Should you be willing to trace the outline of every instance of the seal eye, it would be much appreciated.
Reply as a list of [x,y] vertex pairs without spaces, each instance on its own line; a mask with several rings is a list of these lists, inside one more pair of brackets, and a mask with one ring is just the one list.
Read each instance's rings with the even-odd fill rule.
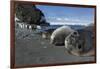
[[72,33],[75,35],[77,35],[77,32]]

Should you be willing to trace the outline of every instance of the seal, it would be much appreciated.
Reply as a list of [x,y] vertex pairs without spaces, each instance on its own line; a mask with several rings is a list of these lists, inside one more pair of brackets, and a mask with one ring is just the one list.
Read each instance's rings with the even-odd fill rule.
[[67,52],[73,55],[80,56],[89,56],[94,55],[94,52],[93,41],[91,32],[85,29],[81,29],[76,31],[79,32],[77,34],[73,33],[72,33],[68,36],[65,38],[65,47],[67,50]]
[[70,27],[68,26],[62,26],[53,31],[53,33],[51,35],[50,39],[50,43],[55,45],[58,46],[64,45],[64,43],[66,36],[67,36],[71,33],[75,31]]

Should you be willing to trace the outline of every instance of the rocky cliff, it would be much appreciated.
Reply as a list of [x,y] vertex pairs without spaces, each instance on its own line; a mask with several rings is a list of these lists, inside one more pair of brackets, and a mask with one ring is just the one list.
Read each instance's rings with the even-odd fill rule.
[[24,22],[30,24],[43,25],[49,25],[49,23],[47,23],[47,22],[43,13],[43,12],[34,5],[32,4],[16,4],[15,9],[16,10],[15,13],[16,17],[22,22]]

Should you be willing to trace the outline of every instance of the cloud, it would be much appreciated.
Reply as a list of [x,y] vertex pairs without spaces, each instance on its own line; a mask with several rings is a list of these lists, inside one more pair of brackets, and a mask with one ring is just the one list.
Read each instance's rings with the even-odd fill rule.
[[80,22],[80,19],[72,19],[72,21],[79,22]]
[[50,24],[54,24],[59,25],[57,24],[62,25],[66,25],[64,24],[73,25],[87,25],[91,23],[93,23],[93,21],[82,19],[78,18],[66,17],[48,17],[47,20]]
[[81,23],[69,22],[50,22],[51,25],[82,25],[87,26],[89,24],[91,23],[83,23],[79,22]]
[[65,21],[68,21],[70,19],[68,18],[64,18]]
[[64,19],[61,18],[56,18],[56,20],[60,21]]

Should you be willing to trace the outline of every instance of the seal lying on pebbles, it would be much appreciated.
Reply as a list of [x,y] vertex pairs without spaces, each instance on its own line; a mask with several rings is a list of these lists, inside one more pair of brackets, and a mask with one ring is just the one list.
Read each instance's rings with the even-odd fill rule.
[[[65,38],[65,48],[66,48],[68,53],[78,56],[89,56],[94,55],[94,52],[93,41],[92,37],[91,32],[84,29],[80,29],[82,30],[76,30],[78,31],[77,35],[76,33],[72,33]],[[79,34],[79,35],[78,36],[78,34]]]
[[60,27],[55,30],[54,31],[51,35],[50,39],[50,43],[58,46],[64,45],[65,37],[69,35],[70,33],[74,32],[74,30],[68,26],[62,26]]

